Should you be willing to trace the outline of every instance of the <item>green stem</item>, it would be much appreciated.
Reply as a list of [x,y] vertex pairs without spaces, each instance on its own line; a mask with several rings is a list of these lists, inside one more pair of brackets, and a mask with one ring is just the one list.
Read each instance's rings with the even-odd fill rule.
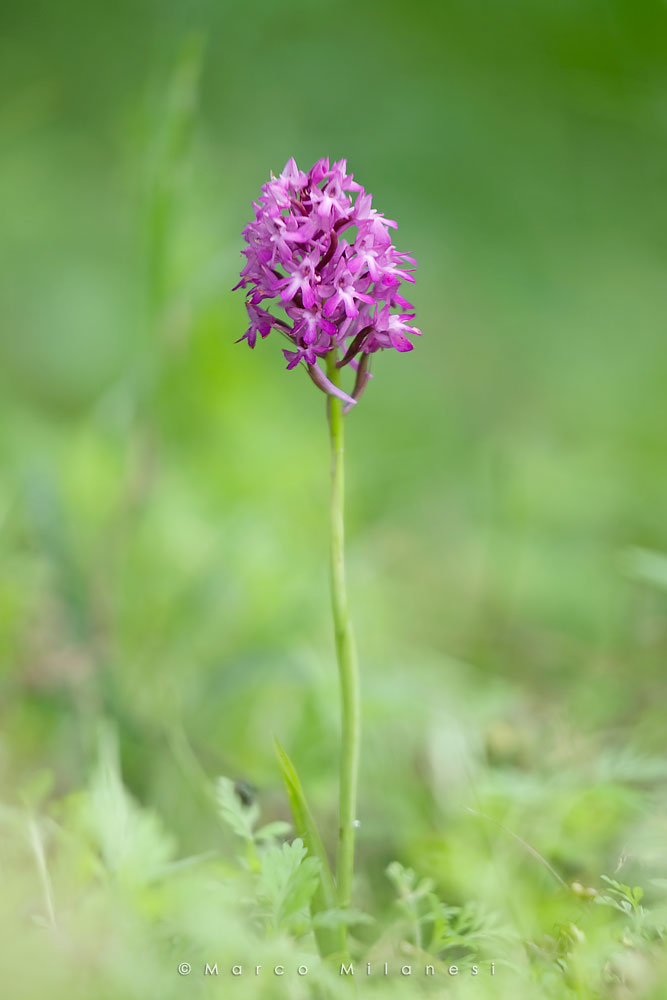
[[[355,825],[361,725],[359,671],[356,651],[349,613],[345,580],[344,549],[344,426],[343,405],[340,399],[328,396],[328,410],[332,458],[332,483],[330,519],[331,539],[330,561],[332,606],[341,692],[342,741],[340,761],[340,776],[339,837],[336,876],[338,900],[340,907],[347,907],[350,902],[354,862]],[[339,386],[339,371],[336,367],[336,351],[331,351],[327,357],[328,366],[327,375],[332,383]]]

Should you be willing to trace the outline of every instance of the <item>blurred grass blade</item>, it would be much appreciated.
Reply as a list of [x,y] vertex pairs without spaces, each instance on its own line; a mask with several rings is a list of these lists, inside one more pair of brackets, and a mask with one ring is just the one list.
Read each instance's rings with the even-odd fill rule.
[[560,875],[544,856],[537,851],[533,846],[513,831],[499,821],[485,813],[467,806],[467,812],[492,823],[504,832],[540,863],[553,877],[561,886],[567,889],[568,885]]
[[88,584],[78,559],[71,535],[70,525],[60,486],[52,469],[46,463],[30,465],[26,473],[24,498],[27,522],[36,544],[52,566],[56,597],[61,601],[70,639],[82,643],[91,639],[94,629],[94,617]]
[[30,844],[36,863],[43,894],[47,918],[47,926],[53,930],[57,930],[57,925],[53,885],[47,863],[44,844],[37,820],[33,816],[28,823],[28,829]]
[[190,150],[198,108],[200,79],[204,56],[205,38],[202,32],[192,32],[184,40],[176,60],[168,86],[164,113],[158,117],[155,138],[157,148],[147,214],[150,306],[154,317],[160,314],[170,294],[169,256],[172,239],[173,214],[180,181]]
[[297,835],[302,838],[310,854],[319,859],[322,867],[322,883],[328,908],[336,907],[336,895],[333,877],[326,853],[320,836],[309,808],[302,785],[291,760],[277,739],[275,739],[276,749],[292,812]]
[[626,560],[628,573],[634,579],[651,584],[658,588],[667,590],[667,556],[661,553],[641,548],[632,548],[627,553]]

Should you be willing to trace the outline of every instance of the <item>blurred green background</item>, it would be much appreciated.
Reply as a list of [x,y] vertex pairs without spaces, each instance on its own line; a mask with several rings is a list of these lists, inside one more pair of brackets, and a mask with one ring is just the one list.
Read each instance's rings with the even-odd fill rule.
[[[604,872],[644,884],[664,873],[667,826],[665,718],[667,631],[667,487],[666,460],[667,8],[654,0],[445,0],[440,4],[144,2],[5,4],[0,49],[2,88],[0,182],[0,796],[11,806],[36,796],[46,811],[89,781],[101,718],[118,730],[125,783],[139,802],[159,813],[183,855],[219,846],[220,830],[195,787],[198,770],[252,781],[268,818],[287,815],[271,739],[276,733],[296,761],[330,843],[335,819],[338,708],[327,586],[328,445],[323,400],[301,371],[287,373],[275,336],[251,351],[233,342],[246,330],[242,293],[230,294],[240,268],[241,233],[261,184],[293,154],[305,169],[319,156],[343,157],[386,215],[399,221],[397,245],[419,258],[415,303],[424,336],[410,356],[378,356],[373,384],[347,423],[349,577],[363,670],[365,729],[361,784],[358,903],[381,912],[389,894],[383,869],[394,857],[435,878],[445,900],[483,899],[527,940],[553,934],[556,882],[509,830],[549,861],[565,880],[597,885]],[[15,866],[8,926],[38,892],[29,859]]]

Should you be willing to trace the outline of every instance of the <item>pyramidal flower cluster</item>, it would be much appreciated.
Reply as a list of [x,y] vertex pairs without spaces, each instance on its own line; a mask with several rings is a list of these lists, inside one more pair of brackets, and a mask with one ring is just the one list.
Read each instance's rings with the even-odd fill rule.
[[[312,379],[324,391],[342,398],[349,409],[356,402],[370,377],[369,360],[377,350],[392,348],[402,353],[414,349],[410,337],[421,333],[412,323],[415,309],[399,292],[402,281],[415,282],[412,272],[417,261],[394,248],[390,232],[397,224],[372,208],[372,197],[347,172],[346,159],[329,164],[329,159],[321,159],[305,174],[291,158],[279,178],[273,177],[262,188],[262,196],[253,204],[255,219],[244,229],[246,263],[236,288],[246,288],[249,328],[240,340],[246,340],[251,348],[274,329],[282,333],[291,345],[283,351],[289,370],[303,363]],[[351,396],[330,381],[317,361],[335,350],[339,352],[338,368],[349,364],[357,373]]]

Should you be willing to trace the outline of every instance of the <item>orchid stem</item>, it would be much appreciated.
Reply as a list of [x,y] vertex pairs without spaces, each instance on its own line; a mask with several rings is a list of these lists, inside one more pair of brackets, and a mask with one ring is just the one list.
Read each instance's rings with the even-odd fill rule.
[[[336,873],[338,902],[341,907],[349,907],[354,866],[354,847],[361,725],[359,669],[349,612],[345,579],[344,548],[344,420],[342,399],[332,396],[328,396],[328,412],[332,458],[332,484],[330,522],[331,536],[330,562],[332,607],[341,693],[341,720],[342,724],[340,764],[339,835]],[[333,349],[327,356],[327,376],[335,386],[339,387],[340,373],[336,366],[337,352]]]

